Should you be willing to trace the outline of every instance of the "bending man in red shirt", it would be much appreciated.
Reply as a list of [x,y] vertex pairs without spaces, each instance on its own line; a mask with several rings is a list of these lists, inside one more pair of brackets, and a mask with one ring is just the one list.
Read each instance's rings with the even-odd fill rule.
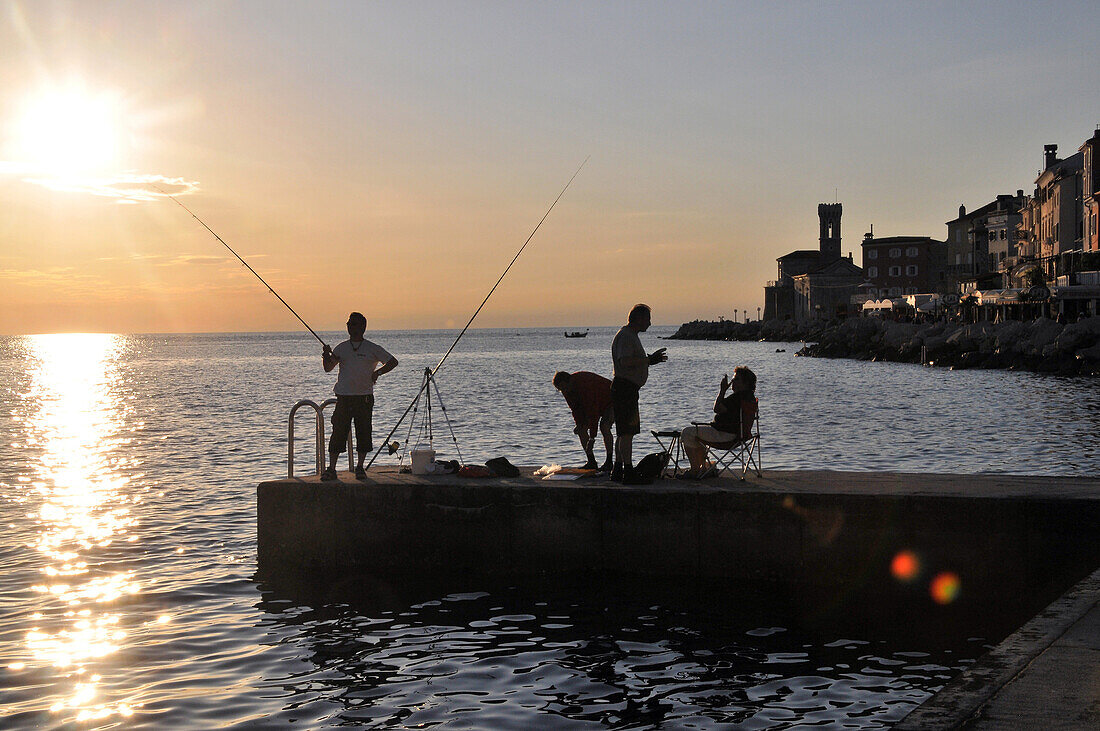
[[602,433],[607,457],[600,470],[609,471],[613,464],[613,440],[611,428],[613,421],[613,413],[611,405],[611,381],[597,374],[585,371],[581,371],[570,374],[561,370],[553,377],[553,384],[564,396],[570,408],[576,425],[574,433],[578,435],[587,460],[582,469],[596,469],[596,460],[593,450],[597,429]]

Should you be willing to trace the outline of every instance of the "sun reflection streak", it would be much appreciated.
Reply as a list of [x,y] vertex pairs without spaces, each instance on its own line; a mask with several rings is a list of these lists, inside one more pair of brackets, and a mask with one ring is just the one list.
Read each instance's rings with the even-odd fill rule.
[[117,652],[129,634],[120,625],[120,615],[105,609],[122,597],[140,592],[141,587],[133,572],[105,571],[96,553],[116,541],[129,541],[127,533],[136,523],[129,507],[135,502],[126,494],[130,479],[117,471],[127,461],[116,452],[130,439],[111,388],[124,343],[121,336],[87,334],[37,335],[27,339],[32,378],[31,391],[25,396],[32,406],[24,448],[35,450],[34,475],[27,486],[41,498],[38,510],[28,515],[39,529],[31,546],[43,557],[42,582],[30,588],[41,596],[42,610],[34,613],[35,626],[24,638],[30,662],[62,670],[73,684],[66,697],[47,699],[49,709],[79,722],[132,713],[133,703],[101,699],[101,675],[87,672]]

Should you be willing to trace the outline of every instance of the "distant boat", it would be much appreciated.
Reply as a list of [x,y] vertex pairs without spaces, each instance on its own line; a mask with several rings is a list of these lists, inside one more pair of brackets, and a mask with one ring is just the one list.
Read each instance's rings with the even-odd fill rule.
[[565,332],[563,333],[566,338],[581,338],[586,337],[588,333],[588,328],[583,332],[578,331],[570,332]]

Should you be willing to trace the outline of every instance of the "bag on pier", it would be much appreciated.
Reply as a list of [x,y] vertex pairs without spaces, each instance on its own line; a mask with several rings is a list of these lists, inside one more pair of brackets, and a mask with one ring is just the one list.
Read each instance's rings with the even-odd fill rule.
[[670,456],[666,450],[661,452],[649,454],[642,458],[638,463],[635,470],[639,477],[646,479],[656,479],[662,475],[669,462]]
[[457,474],[459,477],[468,478],[485,478],[492,477],[492,473],[487,467],[479,465],[464,465],[459,470]]
[[497,477],[519,477],[521,473],[519,469],[513,465],[505,457],[497,457],[489,460],[485,463],[486,467]]

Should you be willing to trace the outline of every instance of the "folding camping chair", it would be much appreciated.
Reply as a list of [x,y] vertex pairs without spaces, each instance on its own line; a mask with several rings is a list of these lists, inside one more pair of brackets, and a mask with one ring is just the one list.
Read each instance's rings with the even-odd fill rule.
[[[710,444],[702,441],[707,450],[707,460],[713,464],[703,472],[703,477],[717,477],[728,471],[732,474],[740,467],[740,478],[743,482],[751,466],[758,477],[762,476],[760,465],[760,442],[759,407],[753,417],[752,429],[746,438],[728,442]],[[708,422],[692,422],[696,426],[708,425]]]
[[680,464],[687,458],[683,450],[680,430],[665,430],[661,431],[651,430],[651,434],[660,446],[661,451],[669,455],[669,460],[664,470],[664,476],[675,478],[688,469]]

